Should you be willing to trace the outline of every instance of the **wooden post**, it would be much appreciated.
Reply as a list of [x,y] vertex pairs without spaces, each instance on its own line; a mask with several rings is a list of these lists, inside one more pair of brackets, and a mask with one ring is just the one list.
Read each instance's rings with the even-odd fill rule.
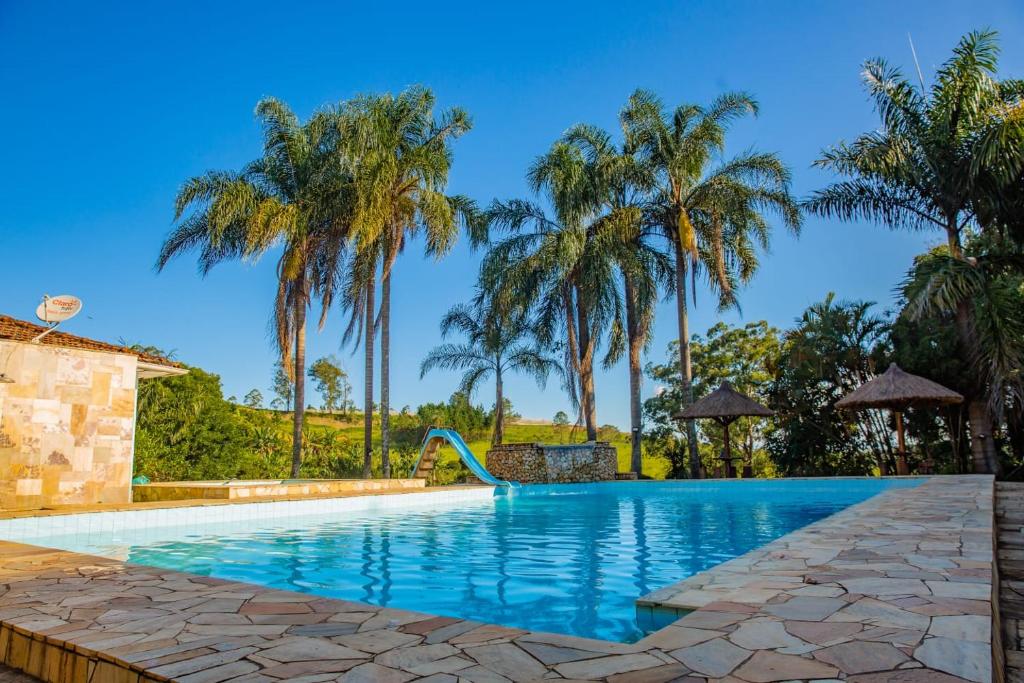
[[721,423],[723,427],[723,437],[726,471],[726,478],[730,479],[735,477],[735,473],[733,468],[730,444],[729,427],[730,421],[723,419]]
[[895,414],[897,430],[898,446],[897,475],[909,475],[909,467],[906,455],[906,450],[904,433],[903,416],[902,411],[896,409]]

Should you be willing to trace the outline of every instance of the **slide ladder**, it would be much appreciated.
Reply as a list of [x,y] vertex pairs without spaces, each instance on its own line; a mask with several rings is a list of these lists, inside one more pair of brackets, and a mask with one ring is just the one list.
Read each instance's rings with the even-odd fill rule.
[[472,473],[476,477],[484,483],[495,486],[512,487],[520,486],[517,482],[510,482],[496,478],[484,467],[471,451],[458,432],[450,429],[436,428],[430,428],[425,435],[420,455],[413,469],[412,478],[428,478],[434,469],[439,451],[444,442],[448,442],[456,451],[462,461]]

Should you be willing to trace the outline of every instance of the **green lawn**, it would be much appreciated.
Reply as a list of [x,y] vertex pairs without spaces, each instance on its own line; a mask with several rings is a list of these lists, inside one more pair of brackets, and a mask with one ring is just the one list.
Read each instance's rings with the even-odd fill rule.
[[[568,427],[558,428],[550,424],[507,424],[505,430],[505,443],[532,442],[561,444],[568,443],[582,443],[585,439],[585,432],[578,428],[573,435]],[[310,428],[329,428],[340,432],[341,437],[352,443],[361,443],[363,438],[362,420],[348,421],[322,415],[308,415],[306,421]],[[618,470],[624,472],[629,470],[630,451],[629,434],[620,431],[602,430],[598,438],[610,442],[618,451]],[[659,458],[650,458],[645,455],[643,459],[643,471],[645,475],[660,479],[665,477],[669,466],[666,460]],[[486,453],[490,445],[490,435],[486,434],[479,438],[467,440],[467,444],[475,455],[486,464]],[[457,458],[455,451],[448,446],[441,450],[441,464],[454,462]],[[379,421],[374,429],[374,442],[376,448],[380,444]]]

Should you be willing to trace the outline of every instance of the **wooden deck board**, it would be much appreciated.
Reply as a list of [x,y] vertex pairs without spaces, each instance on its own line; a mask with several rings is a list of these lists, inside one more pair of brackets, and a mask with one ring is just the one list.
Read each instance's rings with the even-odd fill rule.
[[996,511],[998,562],[1000,578],[999,605],[1002,625],[1007,683],[1024,683],[1024,593],[1024,482],[998,482],[996,486]]

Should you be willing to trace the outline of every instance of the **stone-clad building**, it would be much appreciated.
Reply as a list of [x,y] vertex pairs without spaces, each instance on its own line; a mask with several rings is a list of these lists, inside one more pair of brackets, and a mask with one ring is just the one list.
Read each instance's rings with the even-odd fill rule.
[[178,363],[150,354],[57,331],[51,332],[38,341],[32,341],[48,328],[0,314],[0,509],[33,508],[57,505],[131,502],[137,380],[186,373]]

